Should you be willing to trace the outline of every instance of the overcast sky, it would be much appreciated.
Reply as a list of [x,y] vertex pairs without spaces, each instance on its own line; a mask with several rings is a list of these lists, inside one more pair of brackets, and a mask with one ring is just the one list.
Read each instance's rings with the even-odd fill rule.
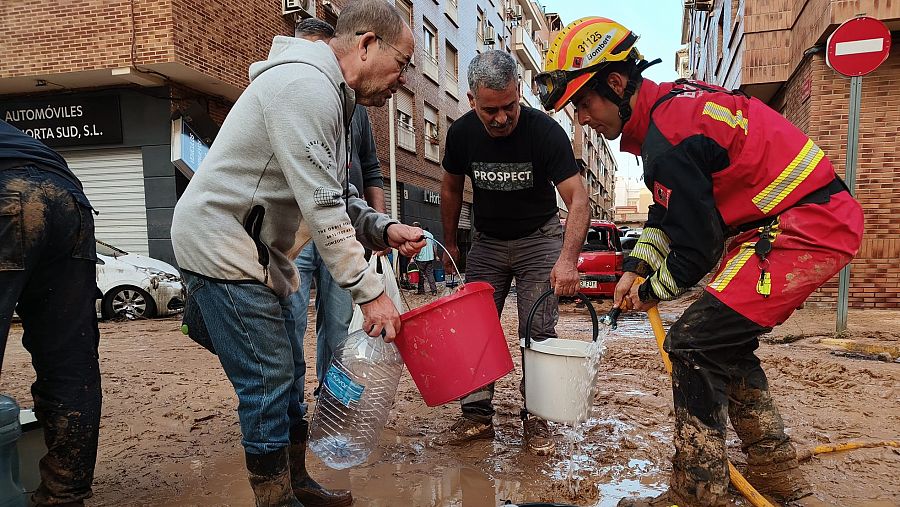
[[[647,60],[662,59],[662,63],[650,67],[643,75],[657,82],[674,80],[678,78],[675,68],[675,53],[681,46],[680,41],[684,0],[630,0],[626,1],[592,0],[538,0],[546,7],[545,11],[559,13],[564,24],[568,24],[577,19],[588,16],[599,16],[611,19],[623,25],[640,36],[636,46]],[[612,141],[611,145],[621,174],[631,178],[639,177],[643,170],[637,164],[634,156],[618,151],[618,141]]]

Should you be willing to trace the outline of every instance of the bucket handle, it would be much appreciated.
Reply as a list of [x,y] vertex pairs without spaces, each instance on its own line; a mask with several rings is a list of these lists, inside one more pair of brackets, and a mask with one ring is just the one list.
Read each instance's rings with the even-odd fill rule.
[[[525,348],[530,348],[531,342],[531,332],[533,319],[540,305],[545,299],[554,294],[554,290],[551,288],[545,292],[537,299],[529,313],[526,323],[525,340]],[[590,314],[593,328],[593,341],[596,342],[599,335],[599,326],[597,314],[589,298],[579,291],[575,295],[584,302]]]
[[[450,253],[442,243],[435,239],[431,238],[432,241],[441,247],[441,248],[447,255],[453,265],[455,271],[460,280],[458,291],[464,288],[465,284],[455,261]],[[419,240],[426,240],[424,234]]]

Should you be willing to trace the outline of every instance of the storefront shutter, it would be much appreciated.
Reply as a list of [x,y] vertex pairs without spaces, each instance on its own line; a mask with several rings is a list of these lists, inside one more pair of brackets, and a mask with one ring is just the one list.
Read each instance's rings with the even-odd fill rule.
[[130,253],[149,255],[147,222],[142,155],[140,149],[130,148],[65,152],[61,153],[76,176],[81,180],[86,195],[94,207],[100,214],[95,216],[96,238]]

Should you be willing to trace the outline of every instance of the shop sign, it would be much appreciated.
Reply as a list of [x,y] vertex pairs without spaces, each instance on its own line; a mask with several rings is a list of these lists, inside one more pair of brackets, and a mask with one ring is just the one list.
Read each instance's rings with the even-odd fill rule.
[[423,201],[431,204],[440,205],[441,201],[441,197],[440,193],[428,190],[424,190]]
[[190,127],[181,117],[173,121],[172,128],[171,155],[172,162],[189,180],[199,168],[203,160],[208,153],[209,147]]
[[81,146],[109,144],[118,144],[122,142],[122,127],[120,102],[117,95],[84,97],[69,96],[6,102],[0,104],[0,118],[51,147]]

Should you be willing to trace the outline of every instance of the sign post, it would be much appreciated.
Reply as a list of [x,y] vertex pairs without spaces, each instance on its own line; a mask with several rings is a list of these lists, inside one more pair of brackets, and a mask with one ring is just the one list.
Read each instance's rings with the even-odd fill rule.
[[[848,134],[845,165],[845,181],[851,193],[855,195],[855,186],[858,152],[859,123],[862,89],[862,76],[873,71],[887,59],[891,43],[890,31],[880,20],[865,16],[858,16],[842,23],[828,38],[826,60],[827,65],[836,71],[851,78],[850,83],[848,125]],[[849,264],[840,271],[837,307],[836,332],[841,333],[847,329],[850,271]]]

